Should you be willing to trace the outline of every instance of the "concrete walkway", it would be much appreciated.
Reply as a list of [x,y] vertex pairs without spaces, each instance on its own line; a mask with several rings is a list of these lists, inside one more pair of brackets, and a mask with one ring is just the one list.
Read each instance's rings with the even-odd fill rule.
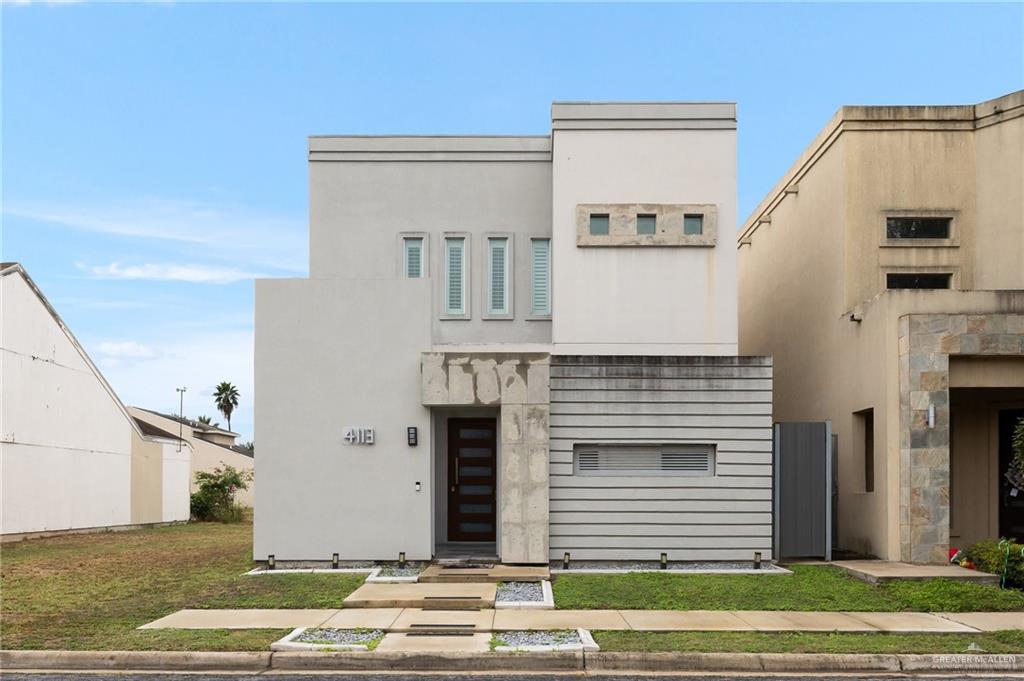
[[820,612],[768,611],[549,610],[493,610],[439,611],[410,608],[357,608],[333,610],[182,610],[140,627],[144,629],[231,629],[317,627],[382,629],[388,631],[415,631],[435,625],[445,627],[456,625],[478,632],[530,629],[541,630],[580,628],[595,630],[679,631],[833,632],[898,633],[973,633],[1012,629],[1024,631],[1024,612],[994,613]]
[[847,560],[845,561],[835,561],[829,564],[842,569],[852,576],[872,584],[909,580],[913,581],[939,579],[999,585],[999,576],[950,564],[914,564],[877,560]]

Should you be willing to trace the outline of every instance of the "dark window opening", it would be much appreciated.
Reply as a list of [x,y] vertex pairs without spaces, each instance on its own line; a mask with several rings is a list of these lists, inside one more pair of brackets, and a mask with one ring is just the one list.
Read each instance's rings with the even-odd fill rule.
[[889,273],[886,277],[886,285],[888,289],[951,289],[951,274],[947,273]]
[[864,492],[869,493],[874,491],[875,466],[874,455],[874,429],[873,408],[854,413],[857,436],[860,440],[863,461],[864,483]]
[[950,239],[951,218],[947,217],[888,217],[886,221],[886,235],[888,239]]
[[638,214],[636,218],[637,232],[638,235],[656,235],[656,215],[650,214]]

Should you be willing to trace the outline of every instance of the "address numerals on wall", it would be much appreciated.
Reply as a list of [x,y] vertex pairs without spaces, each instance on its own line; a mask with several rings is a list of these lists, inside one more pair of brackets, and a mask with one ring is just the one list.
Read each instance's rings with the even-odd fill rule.
[[349,445],[370,445],[374,444],[375,438],[374,428],[366,427],[345,427],[343,430],[343,441]]

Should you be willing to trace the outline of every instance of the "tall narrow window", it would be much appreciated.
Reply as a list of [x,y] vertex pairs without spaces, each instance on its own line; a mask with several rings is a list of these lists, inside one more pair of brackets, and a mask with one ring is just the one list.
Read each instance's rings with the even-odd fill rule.
[[551,315],[551,273],[550,250],[550,239],[532,239],[532,291],[531,314],[539,316]]
[[465,285],[466,281],[465,238],[460,237],[456,238],[445,238],[445,310],[448,315],[466,315],[466,298]]
[[488,238],[488,314],[503,315],[509,313],[509,261],[508,238]]
[[422,278],[424,269],[423,266],[423,237],[406,237],[404,240],[404,266],[406,278]]

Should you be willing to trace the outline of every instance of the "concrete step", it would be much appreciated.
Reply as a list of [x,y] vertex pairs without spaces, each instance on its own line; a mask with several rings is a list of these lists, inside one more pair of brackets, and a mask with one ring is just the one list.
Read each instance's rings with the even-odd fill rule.
[[451,633],[474,633],[491,631],[495,610],[458,610],[428,609],[406,608],[389,627],[390,631],[405,632],[413,632],[421,634],[432,633],[438,634]]
[[470,566],[455,564],[435,564],[427,567],[419,576],[419,583],[490,583],[515,581],[532,582],[537,582],[549,579],[550,573],[548,566],[524,566],[495,564],[488,567],[484,565]]
[[346,598],[343,602],[345,608],[413,608],[435,610],[469,610],[492,609],[495,601],[496,585],[492,583],[459,584],[435,583],[387,584],[370,583],[362,585]]

